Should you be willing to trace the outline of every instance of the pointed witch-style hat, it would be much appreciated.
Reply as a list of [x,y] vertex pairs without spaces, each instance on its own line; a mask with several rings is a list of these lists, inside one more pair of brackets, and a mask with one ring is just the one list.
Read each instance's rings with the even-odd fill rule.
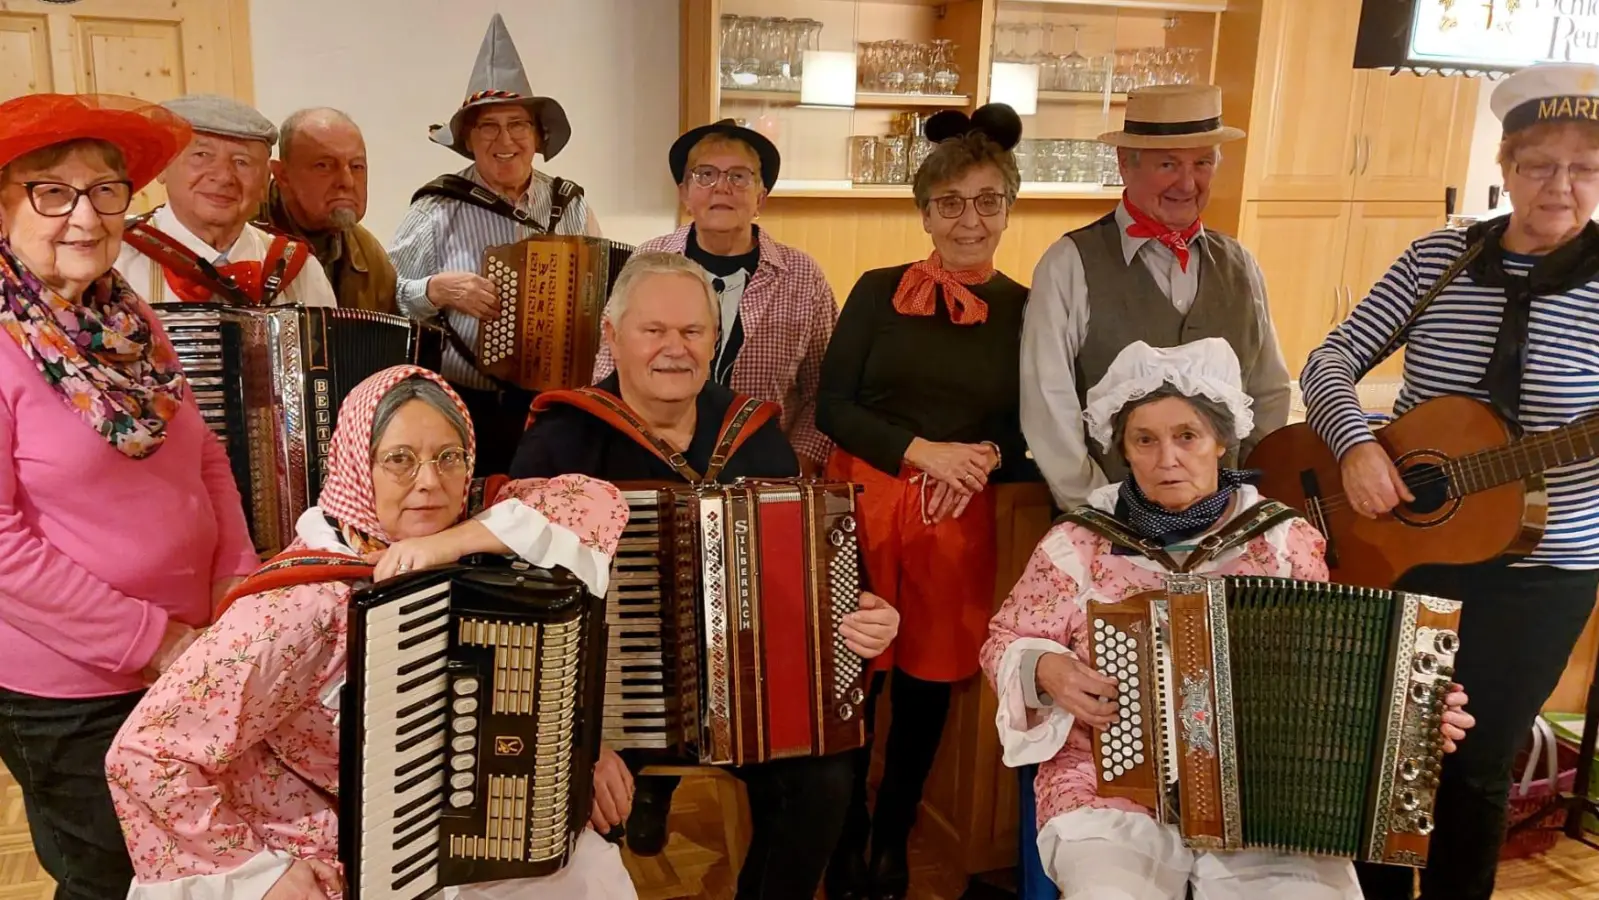
[[495,12],[485,34],[468,83],[466,97],[447,125],[430,126],[430,139],[471,159],[472,154],[466,145],[466,136],[463,124],[470,111],[488,105],[512,103],[524,106],[538,127],[540,137],[538,148],[546,160],[552,159],[566,144],[571,134],[570,124],[562,106],[554,99],[534,95],[517,50],[501,15]]

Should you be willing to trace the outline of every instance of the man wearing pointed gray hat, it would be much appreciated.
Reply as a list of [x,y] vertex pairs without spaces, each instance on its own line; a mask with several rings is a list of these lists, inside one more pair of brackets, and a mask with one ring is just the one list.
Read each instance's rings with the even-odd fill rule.
[[389,250],[398,275],[397,296],[399,308],[413,318],[430,321],[440,319],[453,330],[441,372],[467,403],[478,437],[477,472],[484,475],[504,473],[523,431],[533,395],[487,376],[471,356],[481,320],[493,318],[499,307],[494,284],[478,273],[487,247],[515,243],[537,233],[599,236],[601,230],[578,185],[534,170],[535,152],[553,160],[570,138],[570,125],[559,102],[534,94],[502,16],[494,14],[484,38],[462,103],[446,125],[434,125],[430,139],[473,161],[465,170],[434,180],[417,192]]
[[1093,489],[1126,478],[1125,464],[1113,455],[1096,452],[1086,440],[1081,410],[1087,388],[1098,382],[1122,349],[1140,339],[1154,347],[1170,347],[1207,337],[1228,339],[1241,363],[1245,389],[1252,396],[1256,427],[1239,452],[1241,458],[1264,435],[1286,423],[1290,403],[1289,374],[1271,322],[1261,270],[1249,252],[1231,237],[1203,227],[1200,217],[1208,201],[1212,176],[1221,161],[1221,144],[1245,137],[1243,131],[1223,125],[1221,89],[1204,85],[1168,85],[1137,89],[1129,95],[1124,129],[1099,137],[1116,148],[1125,190],[1120,204],[1107,216],[1058,240],[1043,256],[1035,270],[1022,336],[1021,422],[1028,445],[1062,510],[1083,504]]
[[250,222],[266,196],[269,157],[278,129],[255,109],[232,98],[213,95],[185,95],[161,104],[190,123],[194,132],[190,145],[177,155],[158,179],[167,191],[167,204],[133,221],[127,228],[116,268],[148,302],[214,302],[237,306],[296,304],[334,307],[337,299],[327,278],[305,242],[261,229]]

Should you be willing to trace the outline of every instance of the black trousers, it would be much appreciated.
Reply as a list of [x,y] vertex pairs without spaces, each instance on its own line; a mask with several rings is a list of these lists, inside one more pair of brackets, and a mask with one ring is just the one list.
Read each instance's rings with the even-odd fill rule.
[[[887,679],[893,713],[885,747],[883,776],[878,791],[875,811],[867,812],[867,781],[871,758],[871,744],[853,754],[852,790],[844,830],[838,848],[847,853],[863,853],[870,839],[873,856],[904,848],[917,818],[918,807],[940,743],[950,707],[953,684],[920,680],[896,668]],[[866,710],[867,722],[875,722],[877,699],[883,688],[881,679],[874,686]]]
[[535,395],[531,392],[512,388],[501,390],[477,390],[451,384],[468,408],[477,443],[474,477],[506,474],[525,430],[532,400]]
[[[852,783],[854,759],[850,753],[823,757],[797,758],[733,768],[729,770],[746,784],[752,820],[751,842],[739,873],[736,900],[810,900],[814,897],[843,826]],[[649,793],[666,807],[680,779],[674,776],[637,777],[635,794]],[[646,756],[624,752],[623,757],[635,771],[653,760]],[[724,809],[723,815],[737,814]]]
[[[1443,764],[1436,803],[1428,864],[1420,879],[1424,900],[1488,900],[1493,892],[1498,856],[1505,834],[1513,757],[1527,740],[1532,721],[1554,689],[1595,604],[1599,571],[1570,571],[1547,567],[1512,568],[1505,559],[1469,566],[1431,566],[1415,569],[1397,584],[1400,588],[1462,601],[1461,638],[1455,678],[1465,689],[1476,725]],[[1407,868],[1361,865],[1356,867],[1367,900],[1410,900],[1414,872]]]
[[104,900],[126,896],[134,874],[107,783],[104,761],[112,740],[141,697],[142,693],[82,700],[47,699],[0,689],[0,759],[20,785],[35,852],[40,864],[56,883],[55,900]]

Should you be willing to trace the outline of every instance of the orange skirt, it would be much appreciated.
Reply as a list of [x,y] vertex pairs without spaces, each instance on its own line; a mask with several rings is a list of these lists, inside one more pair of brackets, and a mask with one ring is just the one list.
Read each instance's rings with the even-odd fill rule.
[[993,602],[997,564],[994,499],[992,486],[975,496],[959,519],[950,518],[928,525],[922,519],[922,474],[907,465],[892,477],[861,459],[835,449],[826,468],[827,479],[862,484],[858,506],[869,589],[900,610],[900,631],[887,652],[874,663],[874,668],[896,667],[918,679],[937,682],[958,682],[979,671],[978,651],[986,638]]

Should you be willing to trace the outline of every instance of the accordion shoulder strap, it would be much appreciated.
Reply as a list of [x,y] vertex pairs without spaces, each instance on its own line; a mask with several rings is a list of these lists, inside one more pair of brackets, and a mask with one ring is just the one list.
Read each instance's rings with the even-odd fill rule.
[[426,196],[435,196],[458,201],[495,213],[540,233],[546,233],[549,229],[528,213],[486,188],[464,177],[453,174],[445,174],[427,183],[414,193],[412,199],[413,203]]
[[490,507],[503,488],[510,480],[506,475],[500,474],[473,479],[469,487],[466,508],[467,517],[476,516]]
[[1284,521],[1301,516],[1296,510],[1275,501],[1265,500],[1247,509],[1218,531],[1201,539],[1196,549],[1179,565],[1158,543],[1139,536],[1114,517],[1092,507],[1082,506],[1063,515],[1059,521],[1071,522],[1105,538],[1113,544],[1155,561],[1172,572],[1186,573],[1230,550],[1243,545]]
[[533,401],[534,416],[555,404],[562,403],[579,408],[602,420],[658,457],[691,484],[700,484],[705,478],[688,464],[686,457],[650,431],[641,419],[618,397],[594,387],[541,392]]
[[743,395],[737,395],[722,423],[717,443],[714,449],[704,478],[705,482],[715,482],[728,462],[737,450],[767,422],[779,414],[779,408],[774,404]]
[[318,551],[300,550],[280,553],[227,594],[215,612],[218,617],[238,599],[254,594],[296,586],[334,581],[350,582],[371,579],[375,567],[361,559]]
[[311,255],[308,244],[280,233],[274,233],[267,253],[262,265],[261,306],[270,306],[277,296],[291,284],[301,271]]
[[547,227],[547,231],[552,234],[556,232],[559,224],[567,211],[584,193],[583,188],[574,182],[557,176],[552,182],[551,189],[552,194],[551,203],[551,210]]
[[258,303],[229,279],[224,277],[210,262],[201,258],[180,242],[151,225],[145,216],[128,223],[122,239],[164,269],[174,270],[188,280],[203,285],[219,298],[225,298],[226,306],[255,307]]

